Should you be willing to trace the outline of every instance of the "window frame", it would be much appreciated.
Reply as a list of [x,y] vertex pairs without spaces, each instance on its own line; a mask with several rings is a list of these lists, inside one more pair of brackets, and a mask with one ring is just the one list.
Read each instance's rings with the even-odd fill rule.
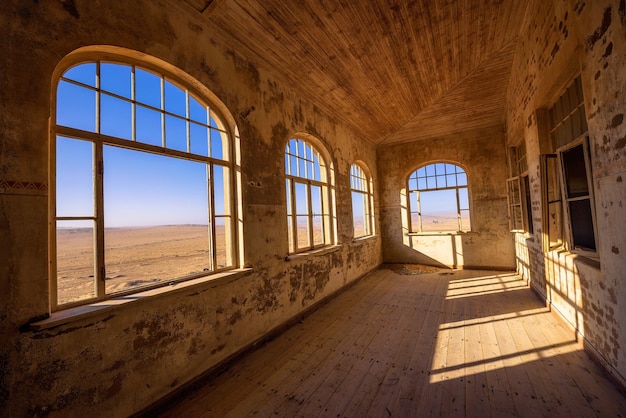
[[529,173],[527,159],[526,143],[523,140],[518,146],[509,148],[509,165],[510,177],[506,180],[507,186],[507,200],[509,212],[509,226],[511,232],[517,232],[529,234],[533,234],[534,230],[532,215],[532,207],[531,203]]
[[[577,74],[545,113],[547,119],[548,129],[542,139],[546,153],[541,154],[542,198],[542,223],[549,228],[544,234],[543,245],[543,252],[565,249],[573,253],[595,258],[598,253],[598,240],[591,158],[591,151],[589,145],[589,136],[581,77]],[[564,154],[579,146],[582,148],[588,195],[584,199],[589,200],[591,216],[590,225],[586,225],[592,230],[595,249],[578,246],[574,241],[574,227],[567,197],[567,175],[564,163]],[[560,221],[559,225],[560,233],[557,239],[552,240],[550,226],[550,205],[560,204]],[[551,181],[558,182],[557,188],[559,195],[557,199],[550,199],[549,193]],[[550,165],[549,160],[555,161]]]
[[355,223],[355,219],[356,215],[354,205],[352,205],[353,217],[353,239],[371,236],[375,234],[374,217],[374,207],[373,184],[373,180],[371,175],[369,175],[369,171],[361,162],[356,162],[351,165],[350,172],[350,183],[352,202],[354,201],[355,194],[363,200],[364,204],[363,218],[364,224],[364,233],[361,235],[357,235]]
[[[408,225],[408,230],[410,234],[422,234],[459,233],[467,233],[472,231],[473,222],[472,221],[471,198],[469,177],[466,170],[460,164],[446,161],[434,161],[422,165],[412,171],[406,178]],[[423,227],[421,204],[422,204],[421,196],[422,192],[444,191],[447,190],[454,190],[456,202],[457,230],[424,230]],[[446,187],[440,187],[430,188],[420,189],[418,171],[422,169],[427,170],[432,165],[434,170],[437,164],[450,165],[455,166],[455,173],[450,173],[455,175],[455,182],[459,182],[456,179],[456,174],[465,174],[465,185],[447,186],[447,173],[443,175],[446,179]],[[459,196],[459,190],[465,189],[467,194],[467,209],[461,207],[461,200]],[[463,229],[462,215],[462,211],[467,211],[469,224],[467,229]],[[411,197],[412,193],[416,193],[416,208],[411,208]],[[416,186],[414,189],[410,186],[413,175],[415,176]],[[413,220],[413,214],[417,214],[418,224],[416,229]],[[460,173],[456,171],[456,169],[461,169]],[[434,177],[438,176],[435,171]],[[425,178],[432,177],[427,175]]]
[[[568,249],[573,252],[577,252],[582,254],[593,255],[597,253],[598,245],[597,223],[595,210],[593,180],[591,168],[591,159],[589,147],[589,138],[586,133],[565,145],[557,150],[557,154],[559,166],[562,208],[564,212],[565,224],[565,233]],[[578,147],[582,147],[585,170],[585,178],[587,185],[588,194],[584,196],[572,197],[568,197],[568,178],[564,158],[564,154]],[[591,230],[593,234],[594,248],[589,248],[576,244],[574,235],[574,227],[571,213],[570,202],[588,200],[591,214]]]
[[[284,156],[285,160],[285,186],[287,214],[288,244],[288,254],[292,255],[328,247],[335,244],[335,215],[333,167],[324,147],[316,140],[308,135],[294,135],[286,143]],[[308,245],[299,246],[298,218],[305,218],[307,227],[307,239]],[[303,214],[298,212],[297,185],[304,186],[306,198],[306,209]],[[319,202],[321,209],[321,214],[315,214],[312,203],[312,191],[315,187],[320,189]],[[316,217],[321,217],[322,230],[321,234],[322,242],[316,244],[314,221]],[[295,153],[291,153],[290,143],[296,142]],[[315,168],[319,166],[319,179],[315,178]],[[305,176],[299,175],[299,170],[304,166]],[[298,163],[292,168],[294,160]],[[307,154],[310,149],[310,159]],[[305,155],[300,155],[301,151]],[[307,174],[311,174],[310,178]]]
[[[235,269],[240,261],[240,243],[238,239],[239,180],[236,172],[239,162],[237,128],[216,102],[217,98],[189,76],[176,68],[149,57],[138,56],[131,50],[128,56],[121,53],[105,53],[97,47],[90,51],[82,50],[72,55],[57,67],[52,84],[49,161],[50,192],[49,201],[50,307],[53,312],[144,291]],[[126,290],[107,293],[106,289],[104,204],[104,150],[106,146],[121,148],[204,164],[207,169],[207,206],[209,211],[207,215],[209,246],[208,271],[164,279],[152,284],[142,285]],[[57,221],[85,220],[93,222],[94,246],[94,296],[64,303],[58,302],[57,239]],[[94,206],[93,216],[57,216],[57,198],[56,170],[57,162],[57,137],[85,141],[92,144],[92,174]],[[188,124],[195,122],[190,115],[189,105],[191,97],[206,108],[207,116],[206,124],[209,149],[206,156],[191,152],[189,125],[186,132],[187,152],[167,147],[165,118],[173,114],[166,109],[164,95],[166,81],[185,92],[186,116],[174,115]],[[59,105],[57,96],[59,87],[62,81],[93,91],[96,97],[95,124],[94,132],[60,124],[57,120]],[[131,111],[132,135],[130,139],[100,133],[101,110],[99,105],[104,94],[130,103]],[[160,146],[137,141],[136,110],[138,106],[147,107],[160,113],[162,134]],[[102,63],[131,67],[131,97],[125,97],[104,89],[101,84],[100,71]],[[137,100],[135,73],[137,69],[150,73],[160,79],[161,108],[151,107]],[[216,220],[230,217],[230,233],[225,235],[227,267],[217,268],[216,233]],[[229,186],[224,192],[225,214],[216,214],[215,205],[214,169],[216,165],[228,169],[228,176],[223,179]],[[96,79],[94,87],[63,76],[73,68],[94,62],[96,66]],[[226,136],[221,142],[228,147],[222,159],[210,157],[211,137],[212,128]],[[211,118],[218,124],[213,128]]]

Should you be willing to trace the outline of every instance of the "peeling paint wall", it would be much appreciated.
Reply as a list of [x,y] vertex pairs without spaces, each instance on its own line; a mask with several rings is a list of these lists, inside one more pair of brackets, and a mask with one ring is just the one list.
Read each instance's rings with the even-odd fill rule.
[[[530,282],[532,287],[583,336],[588,350],[623,384],[626,380],[626,259],[623,252],[626,247],[625,219],[626,189],[623,180],[626,174],[626,125],[624,119],[626,104],[626,6],[625,0],[605,1],[534,1],[529,4],[526,29],[518,43],[509,88],[507,110],[507,139],[512,146],[524,139],[527,147],[534,229],[534,235],[515,237],[518,268]],[[553,104],[570,81],[579,73],[582,80],[589,134],[598,242],[597,257],[586,257],[563,250],[543,251],[542,234],[546,229],[542,223],[543,200],[541,194],[540,155],[545,134],[541,113]]]
[[[507,170],[505,160],[503,127],[497,127],[453,134],[443,137],[378,148],[378,164],[380,184],[381,225],[383,232],[383,257],[386,262],[408,262],[464,268],[487,268],[514,269],[514,247],[508,227],[506,196],[506,186],[502,180],[506,178]],[[408,234],[405,192],[408,176],[419,167],[426,163],[444,161],[459,164],[465,169],[468,177],[472,232],[460,234]]]
[[[373,173],[377,172],[374,146],[367,146],[347,128],[297,95],[292,86],[283,85],[268,71],[255,65],[224,44],[192,8],[173,2],[143,0],[135,2],[89,1],[9,1],[0,4],[0,27],[5,28],[0,48],[3,58],[0,62],[0,246],[0,335],[0,416],[78,416],[97,409],[101,415],[123,416],[146,407],[255,341],[382,263],[380,236],[353,241],[349,169],[354,160],[364,161]],[[48,145],[52,74],[60,60],[73,50],[90,45],[113,45],[145,53],[177,67],[211,90],[231,112],[241,133],[244,263],[252,271],[235,279],[212,282],[165,294],[35,333],[24,325],[49,313],[48,254]],[[338,247],[329,252],[284,260],[288,250],[283,155],[286,142],[294,132],[309,132],[326,145],[336,170]]]

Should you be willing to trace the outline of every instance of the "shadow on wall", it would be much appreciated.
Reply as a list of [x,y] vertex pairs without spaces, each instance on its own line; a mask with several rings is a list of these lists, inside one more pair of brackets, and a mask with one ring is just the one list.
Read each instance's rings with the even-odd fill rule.
[[515,267],[508,250],[512,243],[503,240],[511,240],[511,236],[498,236],[492,233],[470,232],[440,232],[414,233],[410,232],[408,203],[405,188],[400,191],[401,203],[399,210],[394,208],[397,216],[393,216],[401,227],[401,241],[394,236],[389,244],[392,248],[386,261],[393,262],[415,263],[450,268],[479,268],[511,270]]

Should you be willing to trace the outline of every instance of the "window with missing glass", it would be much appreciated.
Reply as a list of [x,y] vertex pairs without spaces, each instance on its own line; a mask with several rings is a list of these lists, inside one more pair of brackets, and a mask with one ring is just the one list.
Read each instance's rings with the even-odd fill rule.
[[333,200],[333,179],[332,166],[327,162],[327,158],[320,152],[320,145],[315,145],[309,140],[299,138],[293,138],[287,142],[285,150],[286,194],[289,253],[295,253],[315,249],[332,244],[334,235],[333,226],[334,207]]
[[546,250],[554,249],[566,244],[568,249],[595,252],[597,248],[597,240],[590,153],[587,122],[585,113],[583,92],[581,78],[577,77],[548,111],[548,118],[550,130],[549,147],[553,153],[542,156],[542,173],[544,186],[544,222],[548,233],[544,246]]
[[373,192],[373,186],[371,176],[367,174],[366,168],[358,163],[351,165],[350,176],[351,191],[352,199],[353,225],[354,237],[356,238],[373,235],[374,231]]
[[529,177],[525,143],[523,141],[519,146],[509,148],[509,162],[510,176],[507,180],[508,200],[510,227],[511,231],[533,233],[532,212]]
[[234,267],[235,250],[232,147],[232,133],[223,118],[209,102],[176,78],[153,68],[148,69],[134,63],[95,60],[74,65],[63,73],[57,83],[51,153],[51,165],[54,178],[51,202],[53,249],[51,276],[53,309],[73,306],[200,276]]
[[465,171],[458,165],[444,162],[429,164],[418,169],[408,176],[408,188],[410,223],[410,232],[471,231],[468,180]]

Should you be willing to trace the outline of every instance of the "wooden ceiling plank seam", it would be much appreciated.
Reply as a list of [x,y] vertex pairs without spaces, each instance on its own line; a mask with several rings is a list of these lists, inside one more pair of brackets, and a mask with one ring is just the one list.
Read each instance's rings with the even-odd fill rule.
[[[240,46],[244,46],[254,56],[262,62],[265,62],[273,72],[279,75],[279,77],[287,81],[294,91],[300,91],[303,96],[314,97],[320,96],[319,87],[313,88],[309,88],[301,83],[301,78],[292,71],[285,72],[285,69],[291,66],[281,58],[285,55],[274,52],[270,54],[275,57],[275,61],[268,59],[268,49],[263,49],[264,54],[260,55],[258,50],[252,49],[246,39],[255,39],[254,35],[242,40],[235,36],[236,33],[246,33],[248,25],[243,25],[238,30],[227,32],[222,37],[226,39],[230,37]],[[317,103],[318,107],[335,116],[344,123],[352,128],[362,136],[364,137],[367,142],[374,144],[368,134],[374,131],[373,126],[365,126],[362,124],[354,124],[353,120],[343,116],[344,114],[339,107],[330,107],[321,103]],[[239,16],[227,16],[227,20],[231,26],[225,26],[233,28],[232,22],[239,22],[244,20]],[[256,16],[237,5],[252,19],[257,21]],[[276,42],[265,42],[265,44],[281,44],[279,36],[275,36]],[[223,28],[225,24],[220,24],[219,19],[215,23],[218,27]],[[263,26],[259,24],[259,27]]]
[[[505,97],[515,48],[515,42],[511,42],[504,47],[490,60],[485,61],[494,63],[488,66],[484,62],[482,66],[477,68],[469,75],[452,88],[450,92],[426,110],[416,116],[402,127],[397,130],[395,134],[401,138],[403,132],[415,126],[417,122],[423,117],[427,120],[429,124],[436,120],[443,118],[439,117],[435,117],[439,112],[445,118],[450,112],[440,109],[449,104],[464,103],[468,98],[478,100],[474,91],[479,91],[487,97],[489,97],[500,104],[493,108],[500,113],[504,112],[502,104]],[[388,145],[396,142],[393,134],[378,142],[378,146]],[[480,78],[482,75],[485,81],[481,84],[473,82],[467,82],[467,79]],[[464,107],[472,112],[477,105]],[[427,130],[419,129],[413,132],[424,132]],[[472,88],[474,93],[468,92],[467,88]],[[500,76],[501,82],[499,82],[496,76]],[[426,117],[425,114],[432,115]],[[503,117],[499,118],[503,121]]]

